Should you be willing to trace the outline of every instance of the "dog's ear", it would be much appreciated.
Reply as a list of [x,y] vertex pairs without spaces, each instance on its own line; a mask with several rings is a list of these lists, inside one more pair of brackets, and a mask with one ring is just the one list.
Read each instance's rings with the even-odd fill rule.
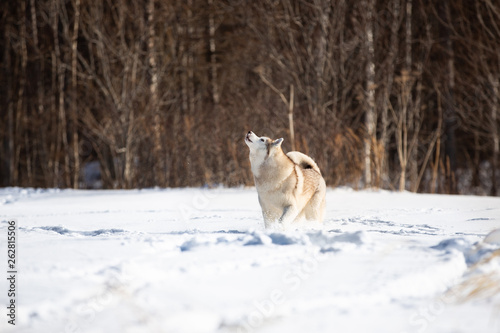
[[283,141],[283,138],[278,138],[280,139],[277,139],[272,142],[272,146],[275,147],[280,147]]

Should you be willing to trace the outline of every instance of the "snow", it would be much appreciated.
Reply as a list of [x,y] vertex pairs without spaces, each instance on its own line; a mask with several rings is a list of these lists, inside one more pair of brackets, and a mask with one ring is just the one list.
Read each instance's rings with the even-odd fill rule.
[[328,189],[326,218],[324,224],[305,224],[292,231],[265,230],[255,188],[219,189],[201,189],[95,190],[41,190],[21,188],[0,188],[0,265],[5,273],[7,261],[5,241],[9,219],[16,219],[19,229],[17,246],[19,266],[16,327],[6,323],[7,282],[0,282],[0,332],[376,332],[500,332],[500,198],[399,193],[384,191],[355,191],[346,188]]

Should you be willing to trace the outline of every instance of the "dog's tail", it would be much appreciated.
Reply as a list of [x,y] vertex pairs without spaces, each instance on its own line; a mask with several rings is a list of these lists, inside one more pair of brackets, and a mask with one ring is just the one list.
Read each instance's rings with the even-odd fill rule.
[[294,151],[291,151],[286,154],[289,159],[295,164],[299,165],[302,169],[312,169],[319,173],[321,176],[321,172],[318,166],[314,160],[310,157],[302,153]]

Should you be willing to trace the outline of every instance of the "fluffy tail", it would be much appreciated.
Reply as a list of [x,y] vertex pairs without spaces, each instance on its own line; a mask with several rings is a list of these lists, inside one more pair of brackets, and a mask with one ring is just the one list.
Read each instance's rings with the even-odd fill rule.
[[312,158],[302,153],[294,151],[290,152],[289,151],[286,155],[292,160],[292,162],[300,166],[301,168],[306,169],[312,169],[316,171],[321,175],[321,172],[319,168],[315,162]]

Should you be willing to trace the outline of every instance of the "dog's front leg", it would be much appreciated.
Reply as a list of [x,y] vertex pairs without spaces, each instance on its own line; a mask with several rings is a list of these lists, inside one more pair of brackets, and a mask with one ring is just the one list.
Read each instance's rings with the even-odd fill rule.
[[279,220],[280,224],[285,228],[293,222],[297,216],[299,212],[298,211],[293,205],[289,205],[284,207],[283,213]]

